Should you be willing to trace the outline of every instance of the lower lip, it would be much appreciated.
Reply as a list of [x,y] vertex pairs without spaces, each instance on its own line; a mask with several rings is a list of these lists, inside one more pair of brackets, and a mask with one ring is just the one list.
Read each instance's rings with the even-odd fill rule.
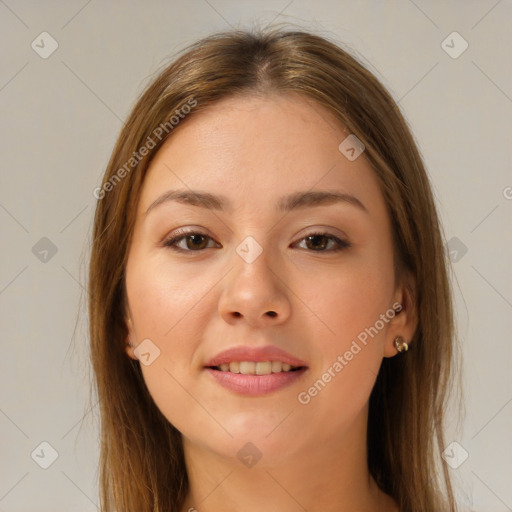
[[255,396],[268,394],[272,392],[290,385],[302,377],[302,375],[306,372],[307,368],[303,368],[295,371],[274,373],[266,375],[246,375],[220,371],[207,368],[205,369],[224,387],[239,394]]

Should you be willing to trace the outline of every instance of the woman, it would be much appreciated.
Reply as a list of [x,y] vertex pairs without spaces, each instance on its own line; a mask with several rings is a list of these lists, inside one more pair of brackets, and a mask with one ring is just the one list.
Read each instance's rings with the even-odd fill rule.
[[443,412],[450,380],[454,338],[451,299],[440,225],[426,172],[410,132],[393,99],[373,75],[341,48],[321,37],[301,31],[268,30],[257,33],[238,31],[217,34],[197,42],[158,75],[139,99],[122,130],[99,189],[90,270],[90,322],[91,352],[102,416],[101,498],[104,511],[348,510],[353,511],[456,511],[448,470],[439,456],[444,448]]

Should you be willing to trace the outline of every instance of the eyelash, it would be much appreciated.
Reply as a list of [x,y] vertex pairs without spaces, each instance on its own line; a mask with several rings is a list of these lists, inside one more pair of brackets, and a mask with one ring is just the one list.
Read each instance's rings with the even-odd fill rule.
[[[180,230],[170,239],[164,241],[163,245],[174,251],[184,253],[203,252],[206,248],[194,250],[179,248],[174,244],[179,241],[189,237],[187,236],[199,235],[211,240],[214,240],[204,233],[197,231]],[[311,237],[319,236],[328,238],[337,244],[337,248],[328,250],[310,250],[310,252],[316,252],[320,253],[325,252],[338,252],[350,247],[351,247],[351,244],[327,232],[316,231],[308,234],[299,240],[299,242]]]

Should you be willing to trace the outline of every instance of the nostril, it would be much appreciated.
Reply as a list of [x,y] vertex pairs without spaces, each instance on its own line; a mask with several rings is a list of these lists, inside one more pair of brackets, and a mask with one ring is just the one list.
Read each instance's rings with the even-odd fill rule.
[[276,315],[278,314],[274,311],[271,311],[267,312],[268,315],[272,317],[278,316]]

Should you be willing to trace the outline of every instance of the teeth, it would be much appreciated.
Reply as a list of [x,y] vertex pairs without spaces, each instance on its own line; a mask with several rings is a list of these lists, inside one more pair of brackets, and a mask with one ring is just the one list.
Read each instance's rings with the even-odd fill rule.
[[272,373],[288,372],[293,368],[290,364],[279,361],[252,362],[250,361],[234,361],[229,363],[224,363],[218,366],[219,369],[224,372],[238,373],[246,375],[268,375]]
[[282,368],[282,363],[279,361],[272,361],[271,366],[272,373],[276,373],[281,372]]
[[255,374],[256,372],[256,367],[258,363],[252,362],[248,362],[244,361],[239,363],[239,365],[240,373],[246,375],[251,374]]
[[272,362],[269,361],[265,362],[260,362],[256,363],[256,374],[259,375],[267,375],[272,373],[271,370],[271,363]]

